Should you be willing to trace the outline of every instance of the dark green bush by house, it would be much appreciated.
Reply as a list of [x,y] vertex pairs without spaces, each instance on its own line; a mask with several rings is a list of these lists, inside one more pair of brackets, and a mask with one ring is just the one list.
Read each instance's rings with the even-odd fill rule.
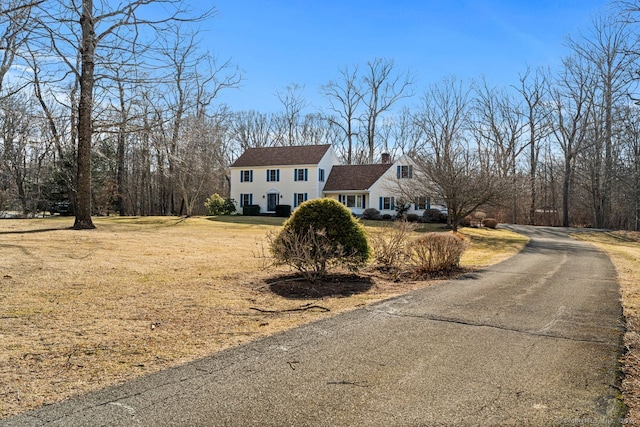
[[378,210],[374,208],[368,208],[363,211],[362,218],[368,220],[381,220],[382,218],[379,210]]
[[243,208],[243,215],[246,216],[258,216],[260,213],[260,206],[258,205],[245,205]]
[[447,215],[436,209],[426,209],[423,214],[422,221],[426,223],[446,223]]
[[289,205],[276,205],[275,210],[275,216],[278,217],[283,217],[285,218],[290,216],[291,214],[291,206]]

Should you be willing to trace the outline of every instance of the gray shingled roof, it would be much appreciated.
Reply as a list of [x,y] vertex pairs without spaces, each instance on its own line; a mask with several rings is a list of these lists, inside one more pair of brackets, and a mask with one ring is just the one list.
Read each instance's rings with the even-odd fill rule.
[[322,158],[330,147],[330,143],[325,145],[315,145],[299,146],[277,147],[249,148],[230,166],[232,167],[280,166],[289,165],[307,165],[319,163]]
[[345,165],[335,166],[332,168],[324,187],[323,192],[359,190],[368,190],[392,165],[390,164],[373,164],[369,165]]

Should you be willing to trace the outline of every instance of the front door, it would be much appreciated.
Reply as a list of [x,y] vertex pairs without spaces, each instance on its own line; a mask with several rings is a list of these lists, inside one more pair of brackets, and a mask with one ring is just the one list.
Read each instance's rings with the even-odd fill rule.
[[274,211],[276,210],[276,206],[278,203],[279,194],[277,193],[269,193],[268,195],[267,193],[268,200],[267,211]]

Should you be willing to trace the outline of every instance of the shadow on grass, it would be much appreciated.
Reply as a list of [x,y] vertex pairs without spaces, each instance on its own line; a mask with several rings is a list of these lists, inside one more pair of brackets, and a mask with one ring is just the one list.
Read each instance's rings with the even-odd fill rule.
[[332,274],[326,276],[324,279],[313,284],[308,282],[303,278],[297,275],[285,275],[272,278],[265,281],[269,286],[269,289],[275,294],[288,299],[303,299],[341,296],[346,297],[366,292],[372,288],[374,284],[373,278],[352,274]]
[[29,230],[20,230],[2,231],[1,230],[0,235],[24,234],[30,234],[47,232],[56,231],[73,230],[73,227],[62,227],[60,228],[48,228]]
[[206,217],[206,219],[213,222],[217,222],[235,224],[258,225],[264,225],[281,226],[286,219],[287,218],[268,216],[254,216],[232,215],[223,215],[221,216],[214,216]]

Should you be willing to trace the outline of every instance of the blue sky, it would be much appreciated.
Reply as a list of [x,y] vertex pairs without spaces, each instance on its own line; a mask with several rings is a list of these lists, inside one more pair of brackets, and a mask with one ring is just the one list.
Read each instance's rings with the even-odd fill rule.
[[204,25],[203,41],[221,60],[231,58],[243,71],[245,78],[241,88],[225,92],[220,99],[235,110],[252,109],[264,112],[279,111],[282,107],[275,94],[293,82],[304,86],[304,96],[311,105],[304,112],[318,111],[326,101],[319,93],[320,86],[338,77],[338,68],[351,64],[363,64],[377,57],[393,59],[398,70],[410,70],[416,77],[416,91],[419,95],[429,85],[453,74],[463,80],[484,76],[490,84],[512,85],[528,67],[548,66],[556,69],[567,50],[563,44],[568,34],[575,36],[587,28],[596,14],[606,12],[608,1],[601,0],[374,0],[214,0],[219,14]]

